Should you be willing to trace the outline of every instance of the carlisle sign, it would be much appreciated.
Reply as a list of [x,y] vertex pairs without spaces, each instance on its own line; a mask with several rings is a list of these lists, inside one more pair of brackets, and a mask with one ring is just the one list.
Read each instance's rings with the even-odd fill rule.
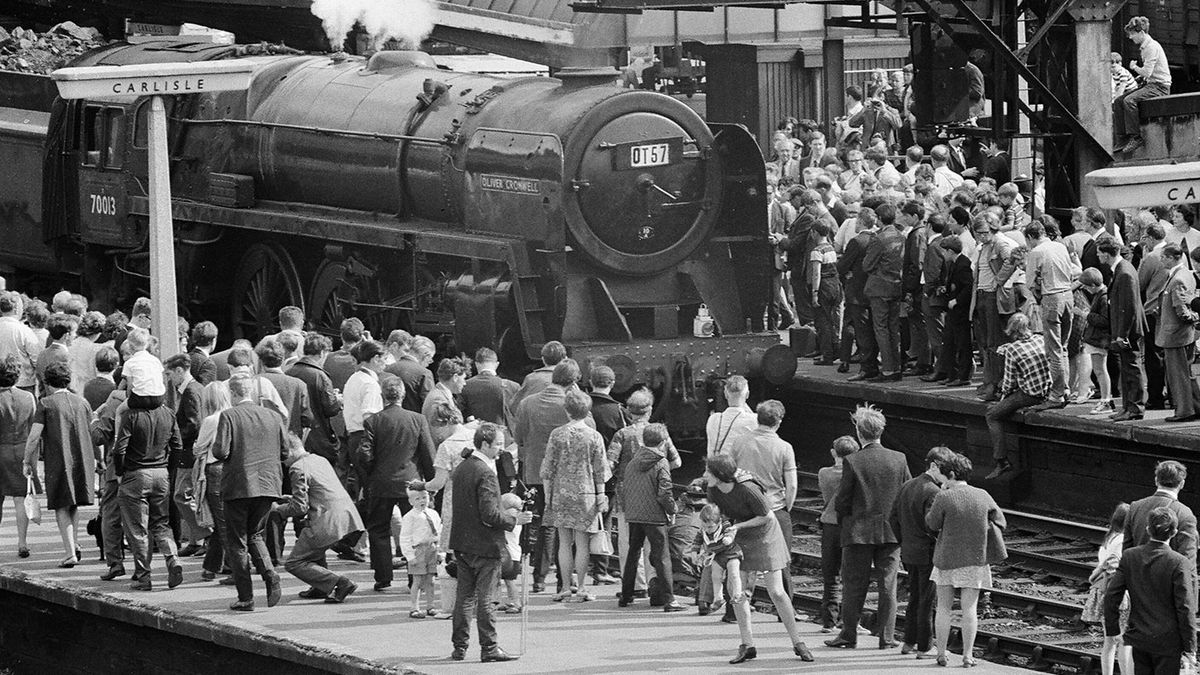
[[230,60],[184,64],[144,64],[128,66],[100,66],[58,69],[51,74],[63,99],[130,97],[186,94],[247,89],[253,64],[244,61]]
[[1187,162],[1176,164],[1114,167],[1093,171],[1087,174],[1085,181],[1095,192],[1098,204],[1102,208],[1109,209],[1157,206],[1175,204],[1200,203],[1200,162]]

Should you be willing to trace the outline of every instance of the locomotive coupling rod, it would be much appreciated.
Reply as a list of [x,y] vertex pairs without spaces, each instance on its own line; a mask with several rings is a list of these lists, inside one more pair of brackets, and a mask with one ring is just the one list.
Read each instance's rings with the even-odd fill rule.
[[335,129],[303,125],[298,125],[251,120],[243,120],[222,118],[206,120],[177,120],[183,123],[195,125],[224,124],[280,129],[286,129],[333,135],[355,137],[423,143],[434,145],[453,145],[449,140],[436,138],[396,134],[386,134]]

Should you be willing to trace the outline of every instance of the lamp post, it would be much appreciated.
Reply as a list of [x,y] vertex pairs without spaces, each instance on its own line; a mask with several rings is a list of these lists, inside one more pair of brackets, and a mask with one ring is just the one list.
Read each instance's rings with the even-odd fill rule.
[[164,360],[179,352],[178,321],[167,131],[164,96],[170,96],[247,89],[254,63],[242,60],[227,60],[191,63],[141,64],[136,65],[77,67],[58,69],[51,74],[63,99],[117,99],[149,96],[148,139],[150,219],[149,225],[152,331],[159,339],[160,358]]

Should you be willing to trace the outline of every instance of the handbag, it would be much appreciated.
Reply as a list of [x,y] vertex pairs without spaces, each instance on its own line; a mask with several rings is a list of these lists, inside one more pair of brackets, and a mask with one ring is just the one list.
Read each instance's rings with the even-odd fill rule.
[[27,477],[27,493],[24,498],[23,504],[29,520],[35,524],[41,525],[41,512],[40,501],[37,497],[32,475]]
[[1088,595],[1084,603],[1081,615],[1081,620],[1086,623],[1102,623],[1103,619],[1105,595],[1113,573],[1109,572],[1104,574],[1090,586]]
[[998,564],[1004,562],[1008,556],[1002,530],[996,522],[990,520],[987,538],[986,556],[988,564]]
[[603,520],[597,515],[598,526],[598,530],[589,535],[589,551],[592,555],[609,556],[614,554],[610,532],[603,525]]

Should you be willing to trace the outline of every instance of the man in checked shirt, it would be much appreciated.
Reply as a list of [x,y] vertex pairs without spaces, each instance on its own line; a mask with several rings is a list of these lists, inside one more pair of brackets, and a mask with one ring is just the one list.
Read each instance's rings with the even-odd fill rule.
[[1002,423],[1017,410],[1039,404],[1045,400],[1049,392],[1051,383],[1050,366],[1046,356],[1042,337],[1031,333],[1028,316],[1018,311],[1009,319],[1005,331],[1011,342],[999,346],[996,350],[1004,362],[1003,376],[997,393],[1002,399],[990,407],[985,416],[993,445],[995,466],[984,480],[992,480],[1014,468],[1007,456],[1007,446]]

